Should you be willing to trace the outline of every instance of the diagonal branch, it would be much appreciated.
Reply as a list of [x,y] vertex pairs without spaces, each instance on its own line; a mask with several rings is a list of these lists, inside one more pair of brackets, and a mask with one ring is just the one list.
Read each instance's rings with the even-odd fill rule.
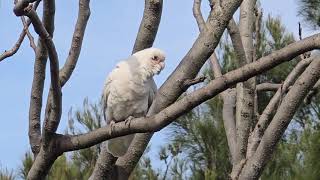
[[[0,62],[5,59],[14,55],[19,49],[26,35],[29,31],[28,30],[28,28],[31,23],[29,19],[25,24],[23,23],[24,24],[24,28],[23,28],[22,32],[21,32],[18,40],[15,44],[10,50],[6,51],[0,55]],[[41,1],[36,1],[33,6],[33,9],[36,10],[40,2]],[[29,35],[28,36],[29,38]],[[31,41],[30,42],[31,44]]]
[[[169,77],[166,82],[162,85],[157,94],[148,112],[147,117],[155,114],[166,107],[174,102],[184,91],[181,87],[181,83],[183,83],[185,79],[194,79],[203,65],[211,55],[218,44],[224,30],[229,20],[240,5],[243,0],[227,0],[222,2],[222,9],[226,9],[226,11],[221,12],[221,9],[215,8],[210,12],[207,24],[208,29],[205,33],[201,33],[195,42],[192,47],[186,55],[182,60],[179,65],[176,69]],[[134,139],[131,144],[137,144],[141,146],[137,149],[135,149],[130,147],[127,154],[125,156],[118,159],[117,164],[126,169],[129,173],[132,171],[139,159],[142,155],[146,147],[152,136],[152,134],[148,133],[146,134],[136,134]],[[136,43],[140,43],[138,40]]]
[[318,82],[314,85],[313,89],[309,92],[304,101],[305,101],[305,103],[309,104],[314,96],[319,92],[320,84],[320,80],[318,80]]
[[206,24],[202,15],[201,10],[201,0],[194,0],[193,9],[193,14],[195,18],[198,25],[199,31],[201,32],[206,30]]
[[268,104],[261,115],[254,129],[249,138],[248,145],[248,150],[247,155],[249,158],[253,155],[257,148],[265,131],[267,128],[272,118],[272,116],[277,109],[279,103],[284,93],[286,93],[289,89],[289,88],[301,74],[305,69],[313,60],[315,58],[311,57],[313,58],[304,59],[300,61],[287,77],[286,79],[281,86],[281,89],[278,89],[277,91]]
[[309,90],[315,85],[320,76],[320,60],[318,58],[311,62],[311,63],[298,79],[284,98],[281,104],[272,120],[270,124],[266,130],[256,151],[252,157],[247,162],[244,166],[239,178],[241,180],[254,179],[258,179],[264,168],[274,151],[278,142],[281,138],[294,115],[296,111],[307,94]]
[[34,51],[35,53],[36,51],[36,46],[34,42],[34,39],[30,32],[29,33],[28,26],[29,26],[26,21],[24,17],[22,15],[21,20],[24,26],[24,30],[26,33],[27,37],[28,37],[30,42],[30,46]]
[[193,92],[176,102],[165,108],[157,114],[146,117],[132,119],[131,123],[120,122],[115,124],[112,131],[109,126],[98,129],[85,134],[73,136],[61,136],[59,140],[61,149],[62,152],[85,148],[91,146],[109,139],[129,134],[135,133],[150,132],[157,131],[169,124],[178,117],[205,101],[215,96],[229,87],[239,82],[244,81],[250,78],[268,70],[304,52],[309,51],[315,48],[320,48],[320,35],[316,35],[292,44],[265,57],[259,59],[259,60],[246,65],[236,70],[229,72],[222,76],[210,82],[208,85]]
[[240,67],[246,64],[247,63],[246,54],[243,45],[239,29],[234,19],[232,18],[229,23],[227,27],[228,31],[229,34],[231,38],[232,44],[236,53],[237,59],[237,65]]
[[73,35],[71,46],[66,62],[63,67],[60,71],[59,74],[59,78],[61,86],[62,88],[67,81],[68,81],[71,76],[73,71],[75,68],[80,54],[85,31],[90,15],[90,8],[89,6],[90,0],[79,0],[79,9],[78,16],[75,28]]

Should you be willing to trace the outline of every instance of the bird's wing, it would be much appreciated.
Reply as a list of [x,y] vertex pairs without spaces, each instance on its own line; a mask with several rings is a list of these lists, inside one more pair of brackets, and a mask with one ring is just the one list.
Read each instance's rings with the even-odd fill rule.
[[151,89],[149,93],[148,102],[148,107],[149,109],[151,105],[153,101],[153,100],[155,97],[157,90],[157,86],[153,78],[150,80],[150,87]]
[[112,78],[111,73],[106,80],[104,86],[102,96],[103,112],[104,118],[108,125],[108,121],[106,117],[107,105],[108,97],[110,93],[110,86],[112,82]]

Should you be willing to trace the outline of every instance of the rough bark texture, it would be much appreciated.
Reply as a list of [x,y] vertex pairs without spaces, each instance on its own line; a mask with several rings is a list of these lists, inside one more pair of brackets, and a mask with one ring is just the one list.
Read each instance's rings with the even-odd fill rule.
[[69,136],[61,136],[60,144],[59,146],[63,152],[85,148],[112,138],[134,133],[144,132],[157,131],[169,124],[177,117],[186,112],[187,112],[196,106],[222,92],[231,86],[239,82],[244,81],[250,78],[274,67],[292,58],[305,51],[316,48],[320,48],[320,35],[315,35],[300,41],[296,42],[280,50],[276,51],[269,55],[259,59],[259,60],[246,65],[240,68],[227,73],[220,77],[213,80],[206,86],[194,91],[187,96],[170,105],[159,112],[149,116],[150,117],[135,118],[131,120],[130,126],[124,122],[115,123],[111,134],[111,127],[104,127],[81,135]]
[[[138,162],[152,136],[153,132],[160,130],[195,107],[221,93],[224,102],[223,107],[223,119],[233,165],[232,179],[258,179],[282,135],[300,104],[310,90],[319,87],[320,83],[314,84],[319,80],[320,72],[320,60],[312,58],[302,60],[289,75],[283,84],[261,84],[256,88],[255,76],[297,56],[311,50],[320,48],[320,33],[291,44],[256,61],[253,46],[253,34],[255,0],[240,0],[210,1],[211,9],[208,19],[204,21],[200,8],[201,0],[194,0],[193,12],[200,31],[199,35],[190,49],[180,63],[159,90],[154,101],[149,110],[147,117],[133,118],[130,123],[122,122],[117,123],[112,127],[103,127],[84,134],[74,135],[61,135],[55,133],[60,121],[62,104],[61,93],[61,88],[70,78],[76,66],[80,53],[86,27],[90,15],[89,0],[79,0],[79,12],[68,57],[62,69],[60,71],[58,56],[52,39],[54,27],[54,1],[44,0],[43,17],[42,23],[31,4],[36,0],[20,0],[15,4],[14,13],[18,16],[27,15],[40,38],[36,50],[36,58],[34,68],[34,76],[31,93],[29,116],[29,137],[32,150],[35,156],[35,160],[28,175],[28,179],[45,179],[54,161],[64,152],[86,148],[116,137],[137,133],[126,154],[120,158],[116,158],[111,155],[103,147],[93,173],[90,179],[127,179]],[[144,13],[133,50],[135,52],[152,46],[155,40],[161,17],[163,0],[145,0],[145,6]],[[218,61],[214,52],[226,27],[228,28],[238,58],[239,68],[223,75]],[[210,59],[215,78],[205,86],[194,91],[181,99],[177,100],[188,87],[205,79],[196,77],[206,60]],[[265,91],[268,90],[278,90],[260,117],[257,125],[253,128],[254,113],[257,108],[256,91]],[[48,56],[50,61],[50,68],[51,86],[47,101],[43,130],[41,135],[40,120],[46,64]],[[25,29],[16,45],[18,49],[26,33],[33,48],[35,48],[31,34],[26,30],[28,23],[22,18]],[[234,13],[241,3],[240,20],[239,28],[232,18]],[[248,142],[250,128],[254,129]],[[237,90],[230,88],[238,83]],[[261,22],[261,17],[258,12],[257,19]],[[255,43],[261,43],[258,36]],[[256,26],[259,32],[259,21]]]
[[286,94],[289,89],[290,86],[292,85],[305,69],[314,59],[312,56],[311,58],[305,59],[304,59],[298,63],[294,69],[292,70],[283,83],[278,89],[277,91],[269,102],[267,106],[264,110],[259,119],[255,127],[250,136],[248,144],[248,149],[247,156],[250,158],[255,152],[260,142],[262,137],[272,118],[272,116],[276,111],[278,107],[278,105],[283,95]]
[[[29,139],[32,151],[35,156],[39,153],[40,149],[41,133],[41,126],[40,122],[42,105],[43,90],[44,86],[45,74],[46,66],[48,55],[47,50],[43,41],[41,38],[39,38],[36,53],[34,68],[34,73],[32,85],[30,102],[29,115]],[[42,21],[46,29],[51,36],[53,36],[54,28],[55,3],[56,1],[43,0],[43,16]]]
[[[233,164],[233,168],[242,160],[246,158],[247,147],[248,139],[250,131],[250,127],[252,126],[254,114],[254,109],[255,85],[255,78],[252,78],[245,82],[237,84],[236,118],[237,138],[237,150],[238,152],[234,162],[237,164]],[[243,47],[244,52],[246,57],[245,59],[247,64],[253,62],[253,35],[254,13],[254,9],[256,0],[244,0],[240,8],[240,14],[239,29]],[[239,56],[244,53],[241,53]]]
[[240,180],[258,179],[263,169],[273,153],[277,144],[287,127],[295,113],[298,108],[310,89],[315,85],[320,76],[320,59],[318,58],[313,61],[305,71],[299,78],[292,87],[284,98],[277,112],[266,130],[256,151],[252,157],[247,162],[244,166],[242,172],[239,177]]

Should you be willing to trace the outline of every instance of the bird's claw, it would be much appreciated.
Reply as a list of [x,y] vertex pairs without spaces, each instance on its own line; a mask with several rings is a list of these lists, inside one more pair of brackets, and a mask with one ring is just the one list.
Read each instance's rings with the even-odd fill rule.
[[127,125],[128,124],[130,128],[130,126],[131,120],[135,118],[133,116],[129,116],[125,121],[125,125]]
[[112,120],[112,122],[111,120],[109,125],[111,129],[111,134],[114,130],[115,121]]

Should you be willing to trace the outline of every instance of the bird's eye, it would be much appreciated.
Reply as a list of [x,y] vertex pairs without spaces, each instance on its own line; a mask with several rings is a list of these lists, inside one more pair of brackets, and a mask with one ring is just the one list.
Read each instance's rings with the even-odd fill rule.
[[158,56],[154,56],[153,55],[152,60],[158,60]]

